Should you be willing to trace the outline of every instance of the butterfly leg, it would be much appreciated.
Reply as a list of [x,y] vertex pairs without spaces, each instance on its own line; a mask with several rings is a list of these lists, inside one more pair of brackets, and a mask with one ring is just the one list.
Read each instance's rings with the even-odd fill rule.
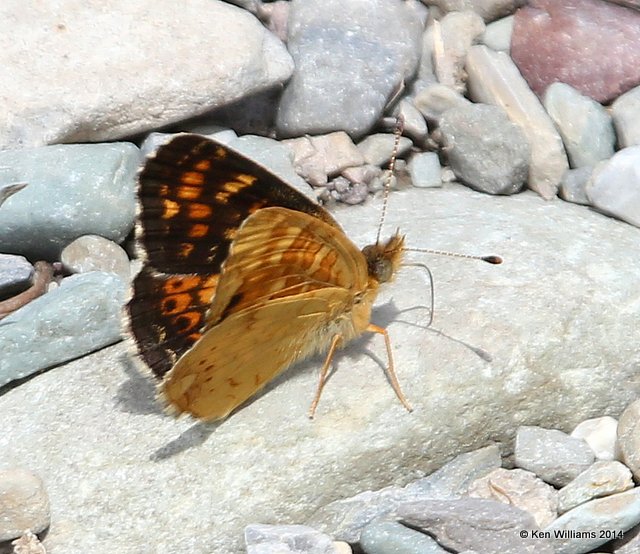
[[392,387],[398,398],[403,405],[411,413],[413,409],[402,392],[397,376],[395,372],[392,354],[392,350],[390,338],[386,329],[370,323],[366,329],[366,331],[384,335],[389,364],[388,368],[386,371]]
[[325,361],[321,370],[318,384],[315,395],[309,410],[308,415],[309,418],[313,419],[315,414],[316,409],[319,402],[322,391],[326,383],[328,374],[332,359],[336,350],[343,338],[341,334],[336,334],[333,338]]

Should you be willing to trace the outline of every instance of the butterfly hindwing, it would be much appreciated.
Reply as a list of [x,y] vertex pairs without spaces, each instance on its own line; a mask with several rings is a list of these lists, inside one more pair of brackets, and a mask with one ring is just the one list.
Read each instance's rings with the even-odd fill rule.
[[163,377],[182,354],[189,349],[200,336],[222,266],[229,253],[229,247],[243,221],[255,211],[268,206],[282,206],[309,214],[332,225],[337,224],[325,210],[291,187],[264,167],[225,145],[198,135],[184,134],[174,137],[147,160],[139,175],[138,197],[139,203],[139,221],[136,234],[144,265],[133,284],[133,295],[128,305],[129,325],[141,358],[157,377]]
[[266,208],[250,216],[238,232],[222,272],[205,333],[177,362],[162,384],[163,395],[177,411],[185,411],[205,420],[223,418],[296,360],[327,348],[336,332],[347,340],[361,333],[369,320],[372,294],[360,299],[357,307],[353,301],[367,286],[367,268],[364,256],[340,230],[304,213],[281,208]]

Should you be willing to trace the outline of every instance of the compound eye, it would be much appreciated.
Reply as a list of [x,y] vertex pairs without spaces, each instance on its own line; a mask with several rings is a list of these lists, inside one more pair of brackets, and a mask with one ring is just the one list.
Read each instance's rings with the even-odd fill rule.
[[389,260],[384,258],[376,261],[374,270],[375,276],[379,282],[383,283],[388,281],[391,279],[393,271],[392,270],[392,266]]

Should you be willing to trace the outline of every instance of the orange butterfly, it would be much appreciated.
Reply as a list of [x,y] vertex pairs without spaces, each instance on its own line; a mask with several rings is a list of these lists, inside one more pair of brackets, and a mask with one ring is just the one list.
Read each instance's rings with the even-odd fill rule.
[[318,352],[328,352],[309,414],[313,416],[336,349],[367,331],[384,335],[389,362],[388,375],[395,393],[406,408],[411,409],[400,388],[393,365],[388,331],[369,322],[379,285],[392,279],[401,262],[405,238],[398,234],[359,251],[329,213],[256,162],[222,144],[200,136],[187,134],[174,137],[148,159],[139,176],[139,204],[138,245],[144,264],[133,285],[133,295],[128,305],[129,325],[140,357],[161,381],[160,393],[177,412],[208,420],[222,419],[293,363]]

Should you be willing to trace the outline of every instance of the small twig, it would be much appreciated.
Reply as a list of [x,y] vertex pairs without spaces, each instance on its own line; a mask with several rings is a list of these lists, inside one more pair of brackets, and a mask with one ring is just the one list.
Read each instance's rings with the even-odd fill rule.
[[53,267],[48,262],[40,261],[34,264],[35,270],[31,287],[25,291],[10,298],[4,301],[0,302],[0,320],[9,315],[32,300],[47,292],[48,286],[53,279]]

